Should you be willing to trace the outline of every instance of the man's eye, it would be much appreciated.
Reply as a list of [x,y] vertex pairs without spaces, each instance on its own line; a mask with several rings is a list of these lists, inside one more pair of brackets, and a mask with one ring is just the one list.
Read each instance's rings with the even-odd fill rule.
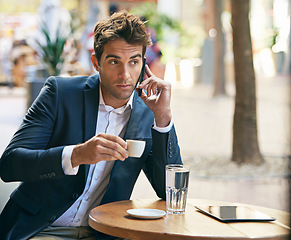
[[133,65],[135,65],[139,62],[136,60],[135,60],[131,61],[132,66]]
[[113,61],[108,62],[113,65],[117,64],[117,61],[115,60],[111,60]]

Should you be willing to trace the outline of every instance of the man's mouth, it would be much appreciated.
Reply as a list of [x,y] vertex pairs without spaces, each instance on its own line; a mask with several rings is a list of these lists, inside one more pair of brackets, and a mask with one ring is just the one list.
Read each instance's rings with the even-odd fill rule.
[[117,87],[123,89],[131,88],[131,84],[117,84]]

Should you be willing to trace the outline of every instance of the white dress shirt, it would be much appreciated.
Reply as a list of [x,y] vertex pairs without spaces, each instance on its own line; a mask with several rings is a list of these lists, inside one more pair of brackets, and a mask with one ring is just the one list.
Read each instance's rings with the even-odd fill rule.
[[[83,193],[68,210],[57,219],[51,226],[88,226],[88,217],[91,209],[99,205],[106,191],[109,181],[111,171],[115,161],[101,161],[97,163],[90,165],[90,167],[86,183]],[[127,104],[117,109],[107,105],[105,105],[100,88],[100,95],[99,108],[97,120],[96,135],[100,133],[106,133],[122,137],[124,136],[127,124],[129,120],[131,111],[132,110],[133,94],[131,96]],[[62,164],[65,175],[76,175],[78,171],[78,167],[73,168],[71,164],[71,155],[75,145],[70,146],[66,146],[63,151],[62,160]],[[165,128],[158,128],[154,123],[154,127],[157,131],[164,132],[169,132],[173,124],[172,122]]]

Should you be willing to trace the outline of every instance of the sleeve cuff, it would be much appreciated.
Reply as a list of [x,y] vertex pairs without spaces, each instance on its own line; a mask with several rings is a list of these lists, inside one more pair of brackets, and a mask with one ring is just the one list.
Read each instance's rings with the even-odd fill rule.
[[71,162],[71,158],[72,152],[75,146],[76,145],[72,145],[64,147],[62,154],[62,167],[65,174],[66,175],[76,175],[78,172],[79,166],[73,168]]
[[164,127],[158,127],[157,128],[156,123],[154,119],[154,124],[153,129],[161,133],[166,133],[170,132],[171,129],[173,125],[173,122],[172,119],[168,126]]

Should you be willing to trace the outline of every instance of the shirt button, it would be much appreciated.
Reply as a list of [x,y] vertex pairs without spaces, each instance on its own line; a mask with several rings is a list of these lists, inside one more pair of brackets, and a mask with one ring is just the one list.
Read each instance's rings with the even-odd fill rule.
[[79,219],[77,219],[76,218],[75,223],[77,223],[81,220]]

